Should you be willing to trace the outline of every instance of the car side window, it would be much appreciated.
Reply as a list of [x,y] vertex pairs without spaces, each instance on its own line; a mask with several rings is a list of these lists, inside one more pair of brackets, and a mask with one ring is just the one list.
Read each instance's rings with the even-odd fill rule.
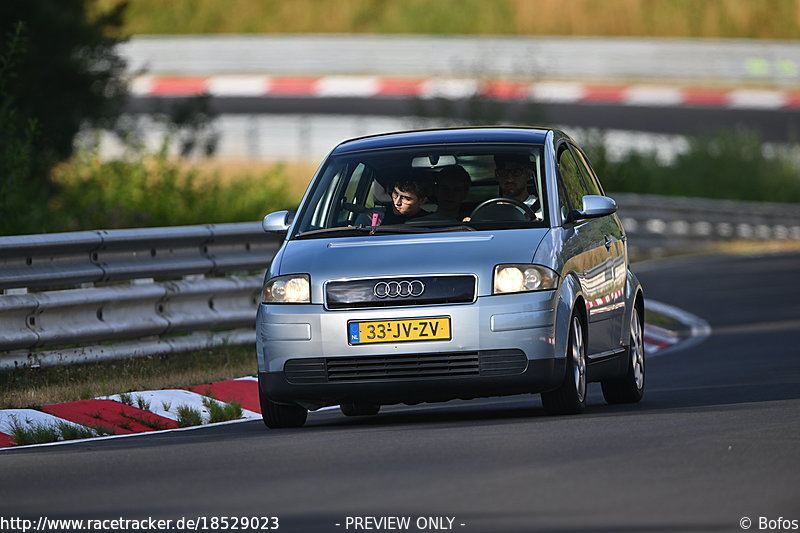
[[582,170],[586,185],[589,191],[589,194],[596,195],[604,195],[603,191],[596,174],[590,164],[587,157],[579,148],[574,145],[571,145],[571,150],[577,158]]
[[[358,163],[346,181],[346,185],[344,185],[343,197],[339,203],[340,206],[343,203],[359,204],[364,203],[360,200],[364,195],[366,181],[361,178],[365,176],[367,167],[362,163]],[[335,226],[347,225],[354,217],[354,213],[345,209],[340,209],[336,218]]]
[[582,179],[578,165],[570,151],[568,150],[566,145],[562,145],[558,157],[559,170],[571,209],[581,209],[583,204],[581,199],[585,195],[590,194]]
[[559,208],[561,216],[562,221],[566,220],[568,214],[570,210],[569,203],[567,197],[567,193],[562,179],[557,180],[559,201]]

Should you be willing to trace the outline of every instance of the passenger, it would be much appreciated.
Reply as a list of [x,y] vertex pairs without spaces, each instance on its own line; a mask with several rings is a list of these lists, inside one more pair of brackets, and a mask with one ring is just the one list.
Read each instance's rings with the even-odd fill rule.
[[471,179],[467,171],[461,165],[454,165],[443,168],[439,173],[435,186],[436,198],[438,205],[438,210],[425,219],[436,220],[451,220],[462,221],[468,213],[462,212],[463,203],[467,197],[471,184]]
[[391,207],[382,220],[382,224],[401,224],[411,220],[417,219],[432,214],[422,209],[422,205],[426,203],[429,195],[427,189],[422,181],[412,178],[399,179],[394,185],[391,194],[392,202]]
[[539,208],[537,195],[529,194],[527,186],[533,174],[534,166],[527,155],[519,154],[497,154],[494,156],[495,164],[495,175],[499,185],[499,192],[501,197],[517,200],[526,204],[535,212]]

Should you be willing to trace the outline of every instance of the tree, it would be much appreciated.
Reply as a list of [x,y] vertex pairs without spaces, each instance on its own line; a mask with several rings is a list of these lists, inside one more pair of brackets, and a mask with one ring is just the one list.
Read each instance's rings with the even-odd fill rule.
[[[53,165],[71,155],[74,139],[80,128],[88,124],[107,126],[115,121],[121,110],[127,92],[124,78],[125,62],[114,49],[123,39],[120,32],[126,2],[117,2],[108,10],[99,9],[97,0],[5,0],[0,3],[0,136],[4,146],[0,152],[0,191],[6,198],[4,204],[14,197],[17,204],[23,197],[35,203],[54,189],[47,176]],[[18,220],[3,222],[3,230],[19,227]],[[30,209],[18,215],[35,218],[33,204]],[[41,230],[44,222],[39,220],[32,229]]]

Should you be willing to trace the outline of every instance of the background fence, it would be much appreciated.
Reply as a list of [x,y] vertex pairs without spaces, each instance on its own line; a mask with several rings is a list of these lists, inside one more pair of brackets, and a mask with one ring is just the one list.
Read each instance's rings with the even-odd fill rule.
[[[0,237],[0,369],[28,366],[46,366],[160,354],[228,344],[254,343],[254,322],[264,271],[281,243],[277,237],[263,232],[259,223],[227,224]],[[619,214],[628,232],[631,251],[688,249],[724,240],[800,240],[800,209],[797,205],[752,203],[625,194],[612,194],[620,206]]]
[[119,48],[131,72],[182,75],[265,73],[276,75],[341,74],[385,74],[395,76],[444,76],[467,77],[484,76],[530,78],[574,78],[577,72],[584,81],[592,79],[715,80],[731,82],[767,82],[777,84],[796,84],[800,79],[800,47],[789,41],[750,40],[538,37],[483,37],[375,35],[326,35],[219,35],[159,37],[137,36]]

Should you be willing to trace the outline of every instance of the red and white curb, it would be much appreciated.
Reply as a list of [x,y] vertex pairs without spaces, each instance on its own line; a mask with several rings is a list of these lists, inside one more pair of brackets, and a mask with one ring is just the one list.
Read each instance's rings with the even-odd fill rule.
[[[206,405],[207,401],[218,404],[224,403],[187,390],[169,389],[167,390],[155,390],[138,392],[130,394],[134,406],[146,405],[148,411],[158,416],[176,421],[180,418],[178,412],[178,407],[188,407],[200,413],[203,424],[208,424],[210,420],[210,413]],[[261,419],[260,412],[244,409],[242,418],[251,419]],[[106,398],[118,402],[123,400],[120,395],[114,395]]]
[[[11,435],[14,425],[33,427],[51,427],[64,424],[76,428],[95,428],[109,434],[108,436],[31,445],[29,446],[46,446],[128,436],[143,433],[154,433],[168,431],[182,431],[261,418],[257,379],[252,376],[194,387],[189,390],[180,389],[152,390],[85,400],[43,406],[41,410],[27,409],[12,409],[0,410],[0,450],[11,447],[17,448]],[[678,346],[684,347],[699,342],[710,334],[710,328],[705,321],[682,310],[657,301],[647,300],[647,309],[670,317],[687,326],[692,334],[689,338],[682,338],[672,331],[645,323],[644,337],[647,356],[661,355]],[[206,402],[230,402],[237,401],[242,407],[242,416],[239,420],[209,424],[210,416]],[[179,428],[178,421],[178,407],[190,407],[200,413],[203,425]]]
[[680,337],[674,332],[670,330],[649,324],[645,324],[644,333],[645,352],[649,357],[661,350],[672,346],[680,342]]
[[[27,409],[12,409],[0,410],[0,448],[15,445],[11,434],[15,425],[31,428],[37,427],[53,427],[63,424],[78,428],[92,428],[109,434],[108,438],[150,432],[185,430],[193,428],[179,428],[178,408],[187,407],[200,413],[203,427],[209,425],[210,414],[206,406],[208,402],[220,403],[237,401],[242,407],[242,416],[237,422],[261,418],[256,378],[247,377],[194,387],[190,390],[169,389],[136,392],[125,395],[116,395],[43,406],[41,410]],[[36,446],[57,444],[61,442],[79,442],[71,440],[35,445]]]
[[675,332],[650,324],[645,324],[644,331],[645,348],[648,356],[667,354],[675,348],[684,349],[702,342],[711,334],[711,327],[707,321],[684,310],[659,301],[646,299],[645,309],[667,316],[687,327],[688,332],[682,336],[678,336]]
[[800,91],[760,89],[740,89],[628,84],[604,84],[572,82],[536,82],[491,80],[424,78],[397,78],[354,76],[288,77],[242,75],[223,75],[199,77],[145,76],[136,77],[131,84],[131,93],[136,96],[184,97],[208,94],[213,97],[279,97],[283,96],[332,98],[341,97],[401,97],[461,99],[479,96],[503,100],[517,100],[544,103],[586,103],[668,107],[708,107],[775,110],[800,108]]

